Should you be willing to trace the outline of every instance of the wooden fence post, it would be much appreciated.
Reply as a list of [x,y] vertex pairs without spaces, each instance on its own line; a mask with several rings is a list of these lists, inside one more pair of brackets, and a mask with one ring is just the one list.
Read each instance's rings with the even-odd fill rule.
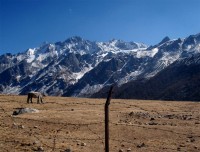
[[109,91],[105,105],[105,152],[109,152],[109,106],[111,98],[113,86],[112,85]]

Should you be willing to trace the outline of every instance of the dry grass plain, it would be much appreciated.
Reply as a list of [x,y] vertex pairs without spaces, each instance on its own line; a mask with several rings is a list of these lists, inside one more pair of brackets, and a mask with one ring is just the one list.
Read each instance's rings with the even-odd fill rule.
[[[38,151],[42,149],[46,152],[63,152],[69,149],[74,152],[104,152],[104,104],[107,99],[64,98],[66,97],[45,97],[45,104],[36,104],[36,99],[33,99],[34,104],[26,104],[26,96],[12,96],[0,95],[0,152],[9,152]],[[175,151],[194,152],[200,152],[200,102],[175,102],[153,101],[131,100],[116,100],[112,99],[110,106],[110,152],[125,152],[129,151],[134,152],[171,152]],[[26,107],[38,109],[39,113],[27,113],[15,116],[11,116],[14,110],[22,107]]]

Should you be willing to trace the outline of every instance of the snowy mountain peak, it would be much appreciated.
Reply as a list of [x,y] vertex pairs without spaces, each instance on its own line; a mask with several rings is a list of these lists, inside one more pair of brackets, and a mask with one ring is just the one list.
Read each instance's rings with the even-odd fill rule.
[[[120,85],[132,80],[143,79],[148,79],[156,75],[160,71],[164,69],[171,64],[181,58],[186,58],[194,54],[200,53],[200,34],[196,34],[183,39],[170,40],[167,36],[159,44],[149,47],[143,43],[129,42],[114,39],[107,42],[97,42],[86,40],[76,36],[61,42],[43,44],[42,46],[35,48],[31,48],[24,52],[16,55],[8,56],[9,55],[0,56],[0,93],[8,93],[10,92],[18,94],[26,94],[29,90],[46,92],[51,95],[66,95],[70,96],[74,95],[79,96],[83,95],[87,96],[95,92],[109,84],[113,84],[114,83]],[[199,64],[199,60],[195,62]]]
[[170,40],[170,39],[167,35],[166,38],[165,36],[159,44],[160,45]]
[[77,36],[72,36],[74,37],[71,37],[64,41],[66,43],[79,43],[84,41],[81,37]]
[[33,48],[29,48],[26,52],[26,53],[28,56],[35,55],[36,51],[36,48],[31,49]]

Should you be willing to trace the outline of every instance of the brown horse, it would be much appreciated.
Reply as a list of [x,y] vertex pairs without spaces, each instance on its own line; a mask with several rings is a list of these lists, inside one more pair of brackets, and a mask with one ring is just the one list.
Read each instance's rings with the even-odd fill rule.
[[28,104],[30,100],[32,104],[33,103],[32,100],[32,98],[37,98],[37,101],[38,105],[40,102],[43,103],[43,99],[42,101],[43,96],[42,93],[38,92],[29,92],[28,95],[27,102]]

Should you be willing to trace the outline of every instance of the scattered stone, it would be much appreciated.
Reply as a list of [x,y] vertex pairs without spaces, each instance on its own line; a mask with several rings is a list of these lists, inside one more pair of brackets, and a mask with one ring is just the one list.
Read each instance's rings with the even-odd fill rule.
[[200,122],[195,122],[195,124],[200,124]]
[[31,144],[30,143],[26,144],[28,143],[21,143],[21,146],[31,146]]
[[156,119],[152,117],[150,120],[151,121],[155,120]]
[[26,128],[24,126],[19,124],[13,123],[12,128],[18,129],[18,128],[22,129]]
[[171,114],[164,115],[164,118],[173,119],[188,120],[191,120],[192,119],[192,115],[178,115],[172,114]]
[[161,125],[167,125],[167,123],[165,122]]
[[194,142],[195,140],[193,136],[191,135],[190,135],[186,137],[190,139],[187,139],[187,142]]
[[194,136],[191,135],[187,136],[187,138],[194,138],[192,137]]
[[38,128],[38,126],[34,126],[34,128]]
[[175,115],[173,114],[168,114],[163,117],[170,119],[174,119]]
[[124,150],[123,149],[119,149],[119,152],[124,152]]
[[73,151],[69,148],[68,147],[65,151],[64,149],[64,152],[71,152]]
[[121,144],[121,147],[125,147],[125,145],[123,144]]
[[32,108],[16,108],[17,110],[13,112],[14,117],[16,115],[27,113],[35,113],[39,112],[39,110]]
[[71,109],[71,111],[74,111],[74,109]]
[[192,120],[191,115],[184,115],[180,116],[180,119],[185,120],[191,120],[191,118]]
[[198,147],[196,146],[193,147],[196,149],[198,149]]
[[182,149],[179,147],[178,146],[177,151],[180,151]]
[[82,146],[86,146],[86,143],[82,142],[81,145]]
[[40,152],[44,151],[44,148],[41,146],[37,148],[37,151]]
[[128,147],[127,152],[131,152],[131,148],[129,148]]
[[154,122],[150,122],[147,124],[152,125],[158,125],[158,123]]
[[12,128],[16,128],[14,129],[18,128],[18,125],[16,123],[13,123]]
[[25,127],[23,125],[19,125],[19,128],[24,129]]
[[134,111],[130,112],[128,115],[131,117],[142,118],[149,118],[150,117],[149,113],[145,112],[132,112]]
[[145,146],[145,144],[143,143],[138,145],[137,144],[137,148],[141,148]]
[[129,116],[133,116],[134,114],[134,112],[130,112],[129,115]]
[[39,144],[39,141],[34,141],[33,143],[34,145]]

